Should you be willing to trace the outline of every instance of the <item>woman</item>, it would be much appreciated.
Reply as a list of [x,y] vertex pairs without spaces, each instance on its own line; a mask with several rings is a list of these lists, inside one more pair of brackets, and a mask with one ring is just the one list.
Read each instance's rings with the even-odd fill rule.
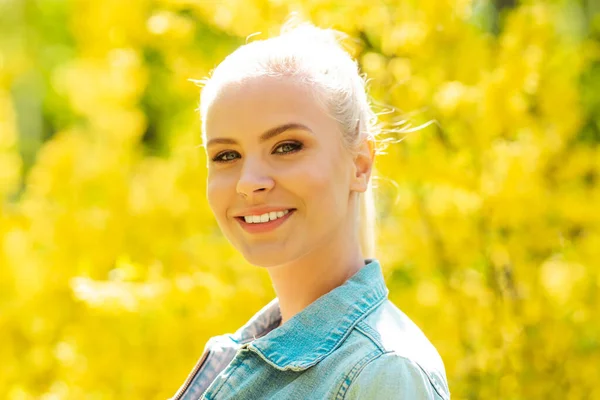
[[450,399],[443,362],[436,350],[418,327],[387,298],[388,293],[377,258],[373,258],[373,220],[370,179],[374,157],[375,120],[356,64],[338,43],[333,32],[304,24],[271,39],[249,43],[236,50],[217,67],[202,91],[200,110],[203,122],[203,138],[208,158],[208,201],[222,232],[250,263],[267,269],[277,296],[235,333],[210,338],[201,359],[173,399]]

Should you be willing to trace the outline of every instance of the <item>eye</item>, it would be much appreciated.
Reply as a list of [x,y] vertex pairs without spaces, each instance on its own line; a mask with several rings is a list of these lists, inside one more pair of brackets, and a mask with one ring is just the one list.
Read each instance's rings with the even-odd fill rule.
[[295,152],[301,150],[303,147],[302,143],[298,142],[288,142],[281,144],[274,149],[273,154],[287,154]]
[[234,151],[225,151],[216,155],[212,160],[214,162],[221,162],[221,163],[225,162],[229,162],[237,158],[239,158],[240,154]]

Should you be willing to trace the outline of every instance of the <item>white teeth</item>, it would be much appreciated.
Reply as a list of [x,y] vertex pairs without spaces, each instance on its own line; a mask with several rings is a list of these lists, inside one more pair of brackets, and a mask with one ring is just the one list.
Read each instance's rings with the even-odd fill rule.
[[289,213],[289,210],[285,210],[283,211],[271,212],[260,215],[256,215],[246,216],[243,217],[246,223],[263,223],[271,221],[280,218]]

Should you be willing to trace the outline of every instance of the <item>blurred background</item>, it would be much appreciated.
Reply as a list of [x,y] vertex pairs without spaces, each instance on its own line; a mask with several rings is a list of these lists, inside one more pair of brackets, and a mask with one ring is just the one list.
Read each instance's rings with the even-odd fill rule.
[[0,399],[164,399],[174,394],[201,354],[208,337],[234,331],[274,296],[266,271],[248,265],[222,237],[205,200],[205,154],[200,146],[199,89],[187,79],[200,79],[253,33],[252,40],[274,36],[291,12],[322,27],[333,27],[349,34],[348,47],[370,79],[369,89],[384,126],[387,150],[377,159],[378,247],[392,301],[421,327],[443,357],[453,399],[600,399],[600,41],[600,0],[541,1],[401,0],[102,0],[0,0]]

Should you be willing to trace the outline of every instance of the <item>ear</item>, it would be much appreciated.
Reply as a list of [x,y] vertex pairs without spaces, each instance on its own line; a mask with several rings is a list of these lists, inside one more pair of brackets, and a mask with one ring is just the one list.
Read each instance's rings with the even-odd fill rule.
[[374,148],[374,142],[372,138],[365,138],[359,148],[354,157],[354,163],[353,174],[350,189],[357,192],[365,192],[367,189],[372,170],[375,155]]

